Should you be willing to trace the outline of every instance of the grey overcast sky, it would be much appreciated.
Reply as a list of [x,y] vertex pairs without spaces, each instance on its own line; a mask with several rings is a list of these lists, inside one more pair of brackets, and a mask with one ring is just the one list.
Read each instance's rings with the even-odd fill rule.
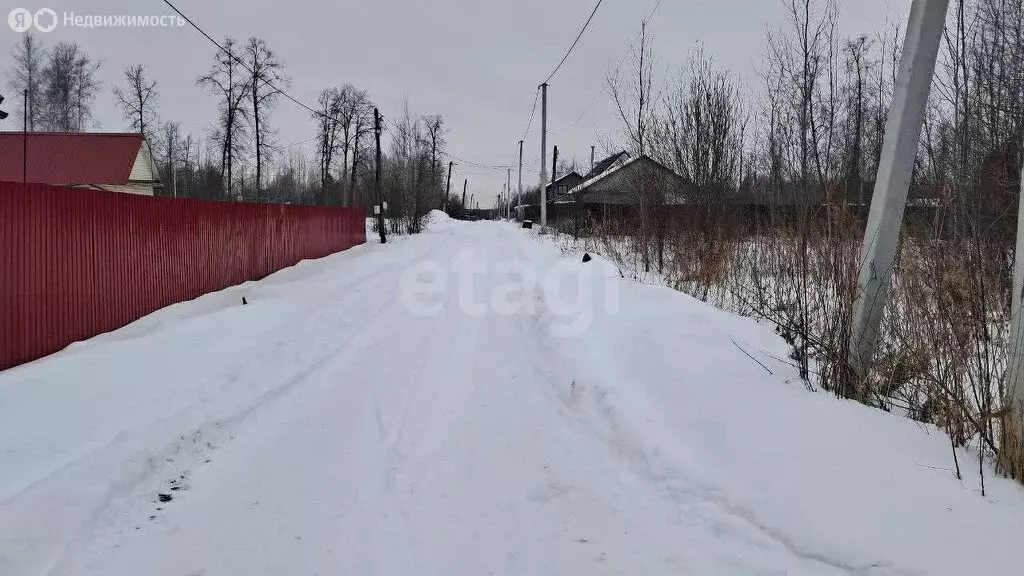
[[[597,0],[319,0],[177,0],[175,4],[215,38],[260,36],[278,53],[293,81],[290,94],[311,105],[322,88],[350,83],[368,91],[385,116],[396,117],[406,97],[414,114],[443,114],[449,127],[449,151],[454,155],[484,165],[515,164],[517,144],[526,127],[537,86],[561,59]],[[160,119],[180,121],[187,132],[202,133],[212,120],[216,99],[196,86],[194,79],[209,68],[216,48],[191,27],[83,29],[61,25],[41,37],[47,45],[59,40],[75,40],[103,64],[99,75],[104,84],[96,103],[97,129],[118,131],[126,127],[110,93],[125,66],[142,63],[160,86]],[[620,133],[602,78],[623,58],[657,0],[605,0],[588,30],[551,85],[549,95],[549,145],[558,144],[561,158],[575,158],[581,167],[589,165],[589,149]],[[683,67],[699,42],[720,64],[734,71],[755,92],[761,88],[755,74],[764,50],[766,30],[784,22],[782,0],[663,0],[650,25],[660,83]],[[4,17],[12,8],[52,8],[62,21],[65,11],[81,15],[162,15],[172,13],[160,0],[5,0]],[[841,0],[841,34],[871,33],[897,23],[903,29],[910,0]],[[307,112],[283,99],[272,116],[279,143],[285,146],[311,138],[314,128]],[[453,176],[453,189],[468,177],[471,191],[491,205],[505,180],[505,172],[460,165]],[[539,111],[526,144],[524,186],[539,181]],[[5,77],[18,33],[0,25],[0,61]],[[313,144],[302,144],[301,148],[312,158]]]

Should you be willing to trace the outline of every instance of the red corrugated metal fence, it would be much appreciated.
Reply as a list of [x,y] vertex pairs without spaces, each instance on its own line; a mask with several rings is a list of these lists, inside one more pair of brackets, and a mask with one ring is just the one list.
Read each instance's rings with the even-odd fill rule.
[[319,258],[365,242],[365,222],[362,210],[273,204],[226,203],[150,197],[53,186],[0,182],[0,370],[51,354],[73,343],[120,327],[165,306],[248,281],[259,279],[304,259]]

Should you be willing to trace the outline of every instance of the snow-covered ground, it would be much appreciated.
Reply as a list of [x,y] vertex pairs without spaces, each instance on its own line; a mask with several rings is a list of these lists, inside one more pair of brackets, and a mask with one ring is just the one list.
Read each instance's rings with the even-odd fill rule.
[[1016,545],[1024,539],[1024,493],[1015,483],[987,477],[987,496],[979,495],[977,465],[961,454],[965,480],[956,480],[946,436],[904,419],[806,390],[787,361],[787,346],[766,327],[706,306],[676,291],[624,281],[606,261],[584,264],[508,223],[455,223],[436,216],[428,233],[368,245],[153,314],[129,327],[78,345],[45,360],[0,374],[0,575],[223,575],[744,574],[1012,574],[1021,568]]

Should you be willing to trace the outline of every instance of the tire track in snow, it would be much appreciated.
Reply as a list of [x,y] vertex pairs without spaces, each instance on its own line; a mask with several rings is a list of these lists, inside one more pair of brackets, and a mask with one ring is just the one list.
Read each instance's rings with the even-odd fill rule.
[[[183,439],[199,434],[221,446],[232,437],[230,433],[247,419],[286,396],[329,362],[333,356],[367,331],[380,327],[373,320],[386,310],[394,307],[397,296],[389,288],[397,283],[387,271],[400,268],[418,260],[430,249],[429,245],[411,240],[397,244],[396,256],[387,259],[337,290],[332,288],[303,308],[298,320],[283,323],[277,327],[293,327],[285,337],[276,330],[267,331],[271,338],[254,343],[245,350],[270,349],[271,353],[255,364],[247,353],[228,369],[206,380],[214,383],[226,374],[229,379],[244,382],[247,375],[259,374],[263,367],[287,360],[293,351],[284,345],[315,326],[349,314],[367,301],[365,294],[385,294],[385,299],[364,318],[368,318],[342,343],[318,352],[300,371],[273,385],[240,407],[213,415],[214,410],[203,408],[212,400],[205,396],[171,414],[118,433],[108,441],[45,475],[4,499],[0,508],[36,491],[44,491],[47,484],[70,476],[81,476],[84,471],[95,468],[98,460],[104,464],[101,468],[116,467],[116,462],[138,462],[133,466],[123,467],[119,478],[110,480],[107,487],[75,524],[75,528],[40,573],[52,574],[57,572],[82,539],[115,502],[131,496],[138,487],[158,475],[164,461],[181,452]],[[160,428],[168,442],[154,451],[151,441],[141,445],[133,440]],[[190,421],[194,423],[185,431],[175,426]],[[333,302],[329,299],[340,294],[347,296]],[[230,405],[232,401],[223,398],[222,404]],[[198,411],[206,415],[193,415]]]

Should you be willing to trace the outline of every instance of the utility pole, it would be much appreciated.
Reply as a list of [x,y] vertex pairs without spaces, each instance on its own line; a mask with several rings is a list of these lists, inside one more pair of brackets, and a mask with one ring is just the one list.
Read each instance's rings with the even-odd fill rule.
[[506,186],[507,196],[506,215],[506,219],[511,219],[511,208],[510,210],[511,202],[511,168],[507,168],[507,177]]
[[546,190],[547,174],[546,155],[547,133],[547,93],[548,83],[541,84],[542,96],[542,112],[541,145],[542,151],[541,162],[540,185],[540,196],[541,234],[546,233],[547,219],[547,205]]
[[522,188],[522,177],[523,155],[523,140],[519,140],[519,160],[518,183],[518,190],[516,203],[517,213],[517,219],[518,217],[518,210],[521,204]]
[[[886,127],[882,153],[871,207],[859,258],[860,268],[849,351],[851,364],[858,379],[863,381],[875,350],[878,330],[885,306],[911,178],[949,0],[914,0],[910,12],[897,81]],[[860,381],[852,384],[857,387],[846,392],[859,395]]]
[[468,179],[464,179],[464,187],[462,197],[462,209],[464,213],[467,208],[466,199],[466,195],[468,183]]
[[375,184],[379,206],[377,218],[379,231],[380,242],[385,245],[386,241],[384,211],[384,204],[380,180],[381,176],[381,117],[377,108],[374,109],[375,123],[376,157]]
[[554,188],[554,184],[557,179],[557,167],[558,151],[558,147],[554,145],[553,151],[552,172],[551,181],[552,189],[552,193],[558,193]]
[[28,107],[28,89],[23,90],[23,107],[24,111],[23,128],[23,184],[27,184],[27,168],[28,152],[27,148],[28,130],[28,122],[29,118]]
[[454,162],[450,160],[449,164],[447,180],[446,191],[445,197],[442,203],[442,210],[447,210],[448,199],[450,195],[450,188],[452,172]]
[[590,169],[591,173],[594,169],[595,163],[595,147],[593,144],[591,147],[590,165]]
[[[1020,201],[1018,209],[1018,220],[1011,300],[1010,328],[1009,333],[1012,337],[1010,342],[1009,359],[1004,397],[1000,399],[1003,403],[1006,415],[1000,426],[1001,431],[999,465],[1001,471],[1018,480],[1024,477],[1024,388],[1021,384],[1024,373],[1024,320],[1022,316],[1022,306],[1024,306],[1024,201]],[[1024,198],[1024,166],[1021,168],[1021,197]]]

